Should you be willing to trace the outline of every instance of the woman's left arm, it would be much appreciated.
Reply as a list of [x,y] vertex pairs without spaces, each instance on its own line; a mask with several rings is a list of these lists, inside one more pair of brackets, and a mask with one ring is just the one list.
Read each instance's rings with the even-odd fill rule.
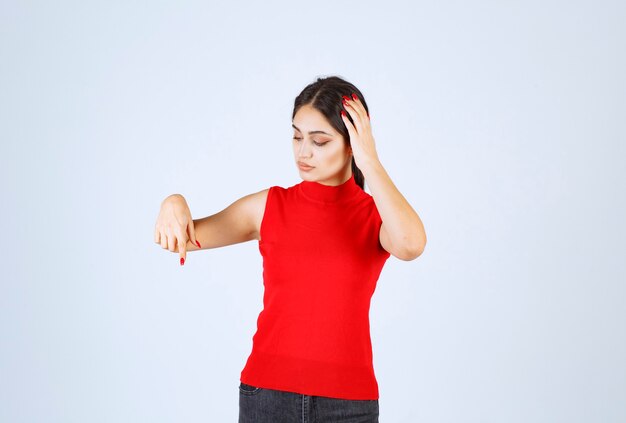
[[380,162],[376,161],[360,168],[364,176],[382,220],[379,237],[382,247],[397,258],[408,261],[420,257],[426,245],[426,236],[423,224],[419,216],[396,187]]
[[342,113],[342,118],[349,132],[351,148],[356,164],[363,174],[382,220],[379,238],[384,249],[399,259],[408,261],[416,258],[423,253],[426,243],[426,236],[423,224],[419,216],[396,187],[379,160],[376,150],[368,114],[361,102],[356,95],[352,93],[352,99],[344,96],[344,107],[349,112],[354,124]]

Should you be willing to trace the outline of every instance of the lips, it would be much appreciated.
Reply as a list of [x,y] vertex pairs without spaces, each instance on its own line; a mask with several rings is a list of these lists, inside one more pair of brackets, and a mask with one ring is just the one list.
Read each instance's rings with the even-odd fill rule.
[[302,167],[309,168],[313,168],[313,166],[311,166],[305,163],[298,161],[297,164]]

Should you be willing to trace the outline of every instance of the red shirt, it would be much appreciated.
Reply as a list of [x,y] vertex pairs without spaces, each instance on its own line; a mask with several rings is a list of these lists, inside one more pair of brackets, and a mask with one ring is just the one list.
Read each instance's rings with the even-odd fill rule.
[[259,249],[262,256],[264,285],[263,308],[259,315],[251,353],[241,374],[240,381],[255,386],[310,395],[347,399],[379,399],[379,393],[373,365],[369,323],[370,301],[383,265],[390,255],[379,243],[379,232],[382,221],[371,195],[362,190],[352,177],[340,186],[329,186],[306,180],[288,188],[273,185],[269,190],[260,232]]

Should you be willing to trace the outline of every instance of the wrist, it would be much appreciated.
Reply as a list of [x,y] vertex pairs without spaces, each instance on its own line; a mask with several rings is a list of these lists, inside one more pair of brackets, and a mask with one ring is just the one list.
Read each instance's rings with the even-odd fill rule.
[[368,160],[364,163],[362,165],[358,166],[361,171],[366,179],[368,174],[375,172],[381,169],[382,165],[378,157],[375,157]]

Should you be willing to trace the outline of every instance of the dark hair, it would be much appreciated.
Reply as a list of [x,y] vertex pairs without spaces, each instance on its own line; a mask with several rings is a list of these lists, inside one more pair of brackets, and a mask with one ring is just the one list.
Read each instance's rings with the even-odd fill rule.
[[[324,78],[320,77],[314,82],[305,87],[299,95],[295,98],[292,120],[300,108],[305,105],[310,105],[324,115],[334,129],[340,133],[344,138],[346,145],[350,145],[350,139],[348,130],[344,123],[340,114],[341,110],[345,110],[342,103],[344,95],[352,99],[352,92],[357,95],[368,113],[369,109],[363,95],[357,87],[343,79],[337,76],[330,76]],[[353,155],[351,166],[355,181],[364,190],[364,177],[360,169],[357,167]],[[347,117],[352,124],[355,124],[347,111],[346,113]]]

